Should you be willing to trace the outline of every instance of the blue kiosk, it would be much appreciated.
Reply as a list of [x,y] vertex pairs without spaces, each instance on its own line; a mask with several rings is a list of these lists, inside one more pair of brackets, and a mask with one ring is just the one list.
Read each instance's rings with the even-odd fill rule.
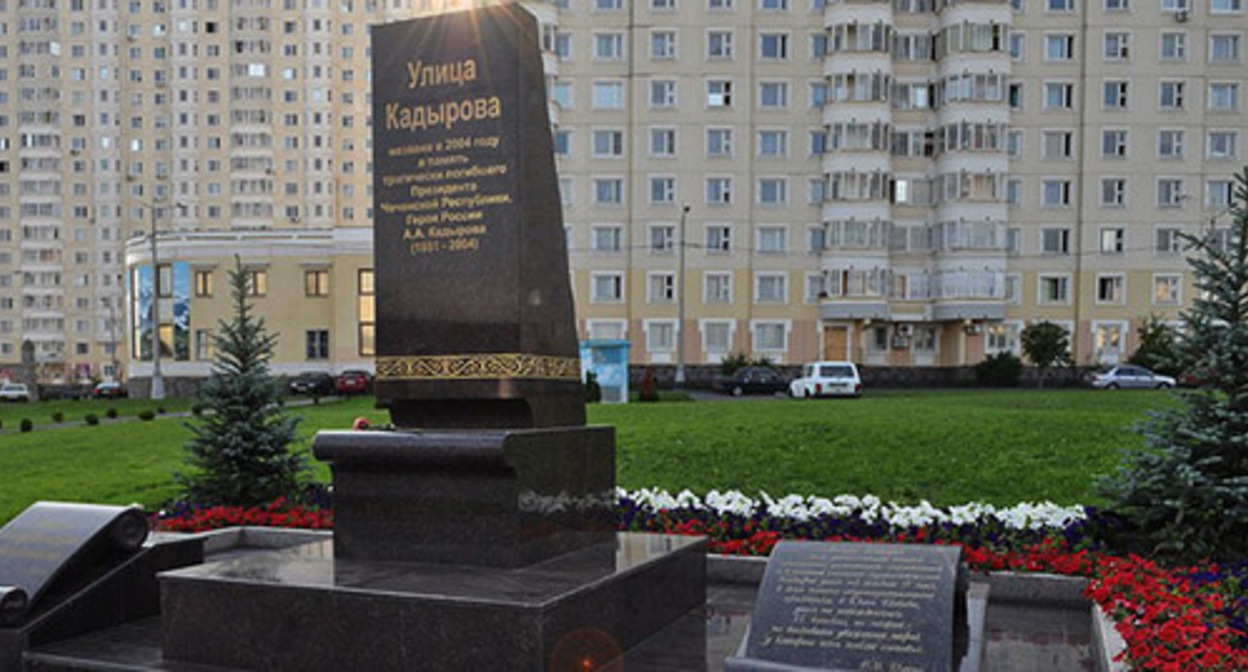
[[627,403],[629,396],[628,354],[629,341],[620,339],[593,339],[580,342],[582,377],[585,378],[587,372],[593,372],[602,390],[602,402],[607,403]]

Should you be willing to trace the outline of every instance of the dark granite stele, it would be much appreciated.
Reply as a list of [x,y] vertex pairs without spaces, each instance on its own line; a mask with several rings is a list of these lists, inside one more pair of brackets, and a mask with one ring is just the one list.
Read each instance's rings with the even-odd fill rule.
[[615,539],[530,566],[515,569],[428,563],[334,560],[332,542],[325,541],[279,552],[240,557],[162,574],[163,657],[168,664],[190,663],[242,669],[323,670],[520,670],[579,669],[584,662],[606,663],[706,602],[706,540],[699,538],[618,532]]

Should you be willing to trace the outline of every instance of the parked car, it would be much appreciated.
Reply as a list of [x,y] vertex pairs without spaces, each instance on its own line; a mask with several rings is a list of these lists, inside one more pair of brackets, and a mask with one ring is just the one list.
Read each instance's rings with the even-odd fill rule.
[[1089,384],[1094,388],[1101,389],[1135,388],[1154,389],[1160,389],[1173,388],[1176,384],[1175,378],[1154,373],[1150,370],[1140,366],[1132,365],[1117,365],[1103,372],[1090,374]]
[[126,388],[119,381],[105,381],[97,384],[92,391],[92,397],[97,398],[122,398],[127,396]]
[[302,394],[318,396],[323,396],[332,394],[334,390],[334,379],[328,372],[303,372],[290,381],[289,388],[293,394]]
[[371,388],[371,376],[367,371],[359,370],[345,370],[335,380],[335,389],[337,394],[344,395],[365,394],[369,392]]
[[0,386],[0,400],[4,401],[19,402],[31,401],[31,396],[28,388],[25,384],[17,383],[5,383]]
[[762,394],[771,395],[788,391],[788,382],[779,372],[772,368],[763,366],[747,366],[739,369],[731,375],[725,376],[717,376],[713,382],[713,389],[722,393],[731,394],[738,397],[747,394]]
[[862,395],[862,384],[858,369],[854,363],[843,361],[823,361],[804,364],[801,377],[792,381],[789,386],[790,397],[805,398],[843,396],[856,398]]

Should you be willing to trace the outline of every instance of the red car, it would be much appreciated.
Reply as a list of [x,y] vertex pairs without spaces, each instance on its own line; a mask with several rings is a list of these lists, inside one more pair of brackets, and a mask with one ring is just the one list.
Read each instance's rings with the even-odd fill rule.
[[371,378],[368,372],[360,370],[348,370],[341,373],[335,380],[335,391],[339,395],[367,394],[371,389]]

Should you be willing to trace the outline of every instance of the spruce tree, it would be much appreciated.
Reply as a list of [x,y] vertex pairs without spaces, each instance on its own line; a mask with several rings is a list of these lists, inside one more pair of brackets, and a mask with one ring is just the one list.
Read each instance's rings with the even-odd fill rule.
[[247,301],[249,277],[236,257],[236,268],[228,274],[234,308],[232,319],[219,321],[212,373],[199,390],[199,402],[210,411],[187,425],[193,435],[186,448],[189,454],[184,462],[193,469],[174,474],[188,502],[248,506],[263,505],[280,497],[298,495],[308,470],[305,455],[291,449],[299,419],[285,414],[280,403],[280,384],[270,373],[269,364],[277,338],[266,331],[264,321],[253,316],[253,306]]
[[1238,559],[1248,556],[1248,168],[1238,176],[1231,213],[1233,219],[1229,244],[1189,236],[1187,240],[1195,254],[1188,259],[1196,283],[1192,307],[1182,313],[1184,325],[1175,343],[1175,359],[1202,379],[1199,388],[1175,392],[1178,402],[1153,411],[1141,428],[1147,443],[1144,449],[1130,452],[1118,473],[1100,483],[1102,491],[1114,501],[1109,510],[1126,520],[1125,541],[1139,546],[1135,550],[1186,560],[1201,558]]

